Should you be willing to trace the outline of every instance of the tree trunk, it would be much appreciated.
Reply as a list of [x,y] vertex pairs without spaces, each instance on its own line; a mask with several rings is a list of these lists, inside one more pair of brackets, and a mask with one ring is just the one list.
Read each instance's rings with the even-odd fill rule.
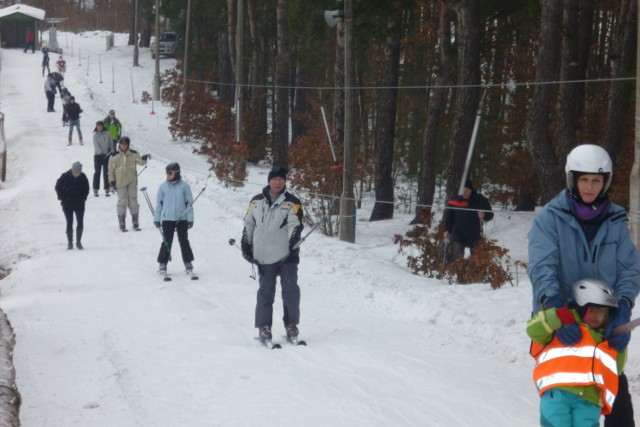
[[436,169],[435,165],[437,138],[441,120],[445,112],[449,91],[446,87],[453,82],[453,69],[451,43],[451,27],[450,10],[444,1],[440,1],[439,29],[440,63],[437,72],[434,88],[430,89],[428,93],[427,121],[423,138],[423,150],[421,164],[420,178],[418,182],[418,204],[423,207],[417,207],[415,217],[410,224],[426,224],[431,213],[436,183]]
[[248,160],[255,163],[265,158],[267,143],[267,130],[266,113],[267,107],[266,94],[264,88],[266,81],[265,75],[266,71],[264,65],[267,51],[264,37],[260,37],[258,29],[261,28],[259,23],[264,20],[257,18],[266,16],[265,9],[267,4],[262,1],[258,2],[259,7],[256,11],[256,1],[249,0],[247,6],[252,52],[252,57],[249,80],[251,84],[249,104],[250,106],[250,114],[246,115],[247,131],[248,134],[247,141],[249,152]]
[[[638,4],[637,0],[623,0],[621,5],[617,30],[615,32],[618,38],[615,42],[615,49],[612,56],[612,78],[615,79],[635,75],[635,55],[636,45],[637,11]],[[624,120],[630,104],[633,99],[632,85],[628,82],[612,80],[610,84],[608,111],[608,125],[605,140],[603,145],[611,157],[614,164],[623,142],[624,126]]]
[[289,93],[288,86],[290,86],[289,71],[290,62],[289,41],[287,33],[288,7],[288,0],[278,0],[277,7],[277,53],[275,75],[275,81],[276,85],[275,94],[274,132],[273,139],[273,164],[276,165],[287,167],[288,163],[289,125]]
[[[548,83],[534,86],[534,91],[527,118],[526,137],[533,161],[541,193],[545,203],[555,196],[565,185],[564,173],[554,151],[549,133],[549,124],[550,104],[554,87]],[[558,41],[562,10],[562,2],[555,0],[541,0],[542,8],[539,41],[539,50],[537,56],[536,82],[548,82],[558,79]]]
[[371,221],[392,219],[394,211],[394,184],[392,175],[393,169],[394,145],[396,125],[396,120],[400,56],[400,44],[402,11],[399,0],[395,0],[393,5],[394,9],[390,14],[388,20],[388,33],[385,51],[385,64],[383,84],[384,88],[380,92],[380,100],[378,112],[378,140],[377,159],[375,177],[375,191],[376,201],[370,219]]
[[480,91],[478,87],[480,83],[480,15],[479,0],[463,0],[458,3],[456,10],[458,17],[458,32],[459,42],[458,73],[457,84],[464,86],[470,85],[473,87],[457,89],[451,141],[452,147],[451,156],[447,170],[447,195],[457,194],[464,171],[464,166],[473,130],[480,97]]

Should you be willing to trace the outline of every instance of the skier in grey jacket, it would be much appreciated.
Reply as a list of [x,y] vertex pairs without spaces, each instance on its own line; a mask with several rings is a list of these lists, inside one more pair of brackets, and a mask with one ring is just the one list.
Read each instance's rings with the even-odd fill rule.
[[104,190],[107,197],[109,196],[108,166],[109,158],[109,154],[111,151],[112,142],[109,134],[106,130],[102,121],[97,121],[95,127],[93,136],[94,156],[94,165],[93,186],[94,196],[98,197],[98,192],[100,185],[100,176],[102,172]]
[[181,179],[179,164],[174,162],[166,165],[167,180],[162,183],[158,189],[156,199],[156,207],[154,213],[154,225],[158,228],[162,227],[163,241],[157,259],[160,274],[166,274],[167,263],[170,259],[170,252],[174,234],[177,230],[183,263],[188,274],[192,273],[194,256],[188,238],[188,229],[192,228],[194,222],[193,197],[189,185]]
[[297,245],[300,241],[303,226],[302,221],[304,213],[299,199],[285,190],[287,169],[275,166],[268,175],[268,186],[251,200],[244,219],[244,226],[241,244],[243,256],[247,261],[257,264],[259,275],[259,287],[255,315],[255,327],[259,329],[259,335],[262,340],[271,340],[271,333],[273,306],[275,295],[277,277],[280,273],[284,313],[283,319],[288,338],[297,340],[300,311],[300,289],[297,283],[297,275],[299,260],[299,249]]

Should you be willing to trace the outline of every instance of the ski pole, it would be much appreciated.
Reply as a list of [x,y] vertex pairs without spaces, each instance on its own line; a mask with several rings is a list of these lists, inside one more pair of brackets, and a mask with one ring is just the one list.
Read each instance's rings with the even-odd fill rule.
[[303,242],[305,241],[308,236],[312,233],[320,226],[321,222],[318,222],[307,232],[305,236],[301,238],[299,242],[295,245],[294,246],[294,250],[298,249]]
[[140,170],[141,171],[137,173],[137,177],[138,176],[147,168],[147,165],[146,165]]
[[208,184],[208,181],[211,176],[211,172],[206,178],[204,187],[203,187],[194,199],[192,203],[186,207],[179,217],[179,220],[183,218],[188,212],[190,210],[194,207],[193,206],[200,196],[205,190]]
[[149,208],[153,217],[155,214],[154,209],[151,202],[149,197],[146,191],[146,187],[143,187],[139,190],[143,193]]
[[[166,240],[163,232],[161,227],[157,227],[162,237],[162,241],[166,251],[168,252],[169,256],[169,260],[170,262],[172,258],[171,255],[171,247]],[[139,190],[143,193],[152,214],[152,216],[155,216],[154,208],[153,207],[149,197],[146,190],[148,188],[144,187],[143,187]]]
[[636,319],[630,321],[616,328],[612,331],[612,336],[614,336],[619,335],[623,333],[628,332],[634,329],[638,326],[640,326],[640,318],[636,318]]

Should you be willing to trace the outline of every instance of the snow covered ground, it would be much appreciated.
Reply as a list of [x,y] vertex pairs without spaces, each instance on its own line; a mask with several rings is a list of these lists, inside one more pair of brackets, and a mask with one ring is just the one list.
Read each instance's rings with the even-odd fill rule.
[[[56,99],[56,113],[47,113],[40,66],[41,55],[3,49],[0,79],[0,109],[4,114],[9,156],[7,181],[0,184],[0,266],[13,270],[0,284],[0,304],[14,327],[17,342],[14,359],[20,393],[22,426],[316,426],[320,427],[457,426],[525,427],[538,424],[538,398],[531,379],[532,365],[524,326],[530,314],[531,285],[522,271],[514,285],[493,291],[488,284],[452,285],[411,274],[392,241],[393,234],[407,231],[410,217],[400,214],[392,221],[367,223],[371,203],[358,213],[356,245],[312,233],[301,250],[300,281],[302,292],[300,335],[310,346],[270,351],[257,344],[253,318],[257,282],[250,278],[251,267],[227,240],[241,237],[242,217],[249,199],[265,185],[267,168],[252,167],[246,187],[229,190],[212,178],[195,207],[195,226],[190,232],[199,282],[182,277],[177,247],[169,271],[176,274],[173,282],[163,283],[155,271],[160,238],[141,194],[141,233],[118,231],[114,197],[88,197],[85,218],[84,251],[66,251],[65,221],[54,191],[55,180],[78,159],[90,180],[93,172],[91,137],[94,123],[114,108],[134,149],[154,156],[138,180],[153,200],[168,161],[178,161],[195,195],[202,189],[209,171],[205,160],[192,154],[193,144],[170,140],[165,106],[138,103],[143,90],[152,93],[154,65],[148,49],[140,49],[140,67],[132,67],[132,47],[126,45],[126,35],[116,35],[116,49],[106,52],[104,33],[60,34],[60,46],[68,50],[73,44],[74,56],[65,51],[68,67],[65,84],[83,107],[82,124],[86,145],[66,147],[67,128],[61,126],[61,105]],[[511,257],[526,261],[526,235],[534,214],[499,211],[485,232],[511,250]],[[640,390],[640,341],[633,338],[627,371],[634,397]],[[278,341],[285,330],[276,320],[273,331]],[[281,301],[276,300],[274,320],[282,317]],[[171,67],[175,60],[161,59],[162,68]],[[635,398],[636,413],[640,414],[640,398]]]

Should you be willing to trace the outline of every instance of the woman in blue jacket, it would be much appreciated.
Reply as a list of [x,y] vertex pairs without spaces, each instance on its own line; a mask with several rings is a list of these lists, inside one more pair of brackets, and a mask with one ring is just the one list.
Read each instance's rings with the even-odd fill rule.
[[156,206],[154,213],[154,225],[158,228],[162,227],[163,241],[157,259],[160,274],[166,274],[167,263],[170,259],[170,254],[174,233],[177,230],[178,240],[180,245],[182,258],[187,273],[191,274],[193,268],[192,263],[194,256],[188,238],[188,229],[192,227],[194,222],[193,201],[192,193],[188,184],[181,179],[179,164],[174,162],[167,165],[166,170],[167,180],[161,184],[157,191]]
[[[630,339],[630,332],[614,336],[610,335],[612,330],[630,320],[632,307],[640,290],[640,264],[637,250],[631,239],[627,224],[627,214],[622,207],[610,201],[607,196],[613,178],[613,169],[610,157],[601,146],[585,144],[575,148],[569,153],[565,167],[567,187],[544,207],[534,221],[529,234],[529,260],[528,273],[533,287],[533,312],[553,307],[560,308],[565,307],[571,299],[571,285],[581,279],[595,278],[611,284],[619,298],[618,308],[613,311],[605,334],[610,346],[619,351],[625,351]],[[633,410],[626,375],[620,374],[619,391],[612,413],[605,419],[605,427],[614,426],[633,425]],[[581,330],[574,325],[566,325],[557,331],[555,336],[566,345],[573,345],[581,339]]]

